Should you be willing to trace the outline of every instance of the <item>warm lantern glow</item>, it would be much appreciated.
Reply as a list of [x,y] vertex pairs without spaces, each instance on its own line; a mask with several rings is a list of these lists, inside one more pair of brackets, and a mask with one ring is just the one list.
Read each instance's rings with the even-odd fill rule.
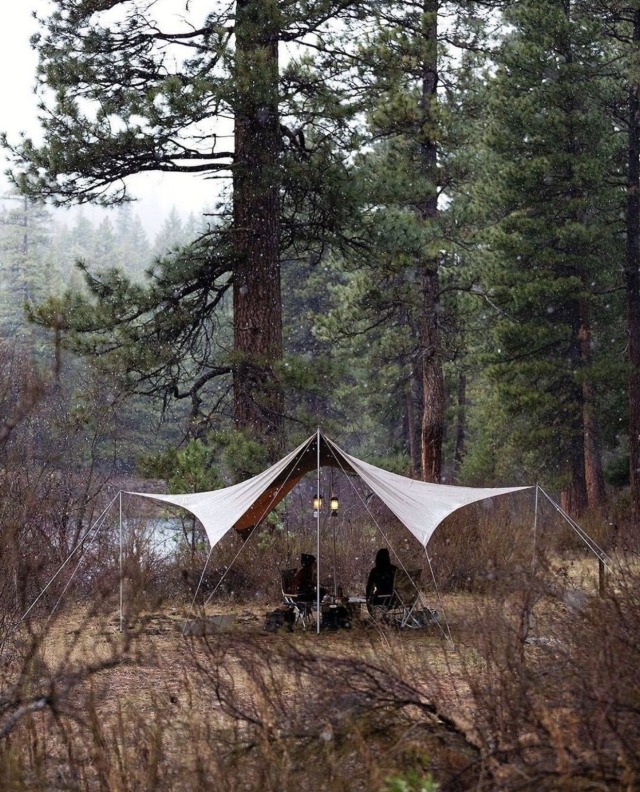
[[330,501],[330,512],[332,516],[337,516],[339,507],[339,500],[337,496],[332,495]]
[[315,512],[319,511],[322,507],[323,500],[321,495],[318,495],[313,498],[313,508]]

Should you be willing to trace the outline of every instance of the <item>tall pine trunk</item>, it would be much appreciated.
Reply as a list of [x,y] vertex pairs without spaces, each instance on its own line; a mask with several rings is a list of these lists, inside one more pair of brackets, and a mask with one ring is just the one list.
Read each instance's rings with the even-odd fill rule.
[[453,480],[457,481],[464,461],[466,434],[466,389],[467,381],[465,373],[461,372],[458,377],[457,398],[457,407],[453,475]]
[[[584,461],[585,480],[588,508],[599,510],[606,505],[606,491],[602,461],[600,437],[600,427],[594,403],[594,388],[588,376],[584,380],[582,385],[583,407]],[[581,305],[580,351],[583,368],[588,371],[591,363],[591,331],[589,315],[589,308],[586,300],[582,300]]]
[[274,454],[279,453],[283,426],[283,392],[277,377],[277,366],[282,357],[282,323],[279,244],[280,230],[279,168],[280,134],[278,107],[278,47],[279,33],[276,4],[268,0],[236,0],[236,60],[234,74],[237,89],[235,111],[235,153],[233,171],[233,239],[235,255],[233,278],[234,342],[234,418],[237,427],[252,430],[259,438],[270,438]]
[[441,334],[439,326],[438,305],[439,279],[436,265],[430,268],[425,268],[422,275],[422,319],[421,350],[423,393],[423,404],[421,428],[422,480],[439,483],[441,477],[442,457],[442,448],[444,432],[444,381],[442,363]]
[[417,450],[415,434],[414,396],[413,389],[413,379],[409,378],[405,391],[405,425],[404,430],[407,441],[410,463],[410,474],[412,478],[418,478],[419,460],[419,456]]
[[[441,333],[439,319],[439,261],[437,257],[424,257],[421,263],[422,312],[420,345],[423,391],[423,405],[421,429],[422,480],[439,483],[441,477],[444,424],[444,384]],[[436,119],[434,111],[437,100],[438,68],[437,59],[437,1],[425,0],[423,7],[423,41],[424,49],[421,104],[422,138],[420,142],[423,176],[430,189],[420,208],[422,221],[435,223],[438,215],[437,194],[438,179],[437,146],[435,139]]]
[[[640,271],[640,109],[640,85],[637,83],[629,87],[628,100],[628,175],[626,213],[626,286],[629,342],[628,347],[629,374],[628,379],[631,516],[635,528],[640,522]],[[633,40],[637,49],[640,45],[640,10],[635,10],[634,16]]]
[[[585,471],[584,401],[582,386],[578,381],[574,381],[571,392],[567,393],[567,402],[566,425],[570,435],[568,467],[571,477],[569,486],[561,495],[561,503],[564,509],[578,517],[586,510],[588,504]],[[577,372],[583,368],[581,336],[583,326],[582,305],[580,301],[576,300],[568,304],[567,308],[572,330],[571,345],[569,355],[570,370]]]
[[[582,373],[581,382],[575,380],[572,386],[573,393],[572,408],[569,415],[569,426],[571,431],[570,458],[571,482],[567,498],[567,510],[579,516],[591,505],[589,501],[589,477],[602,476],[601,465],[598,473],[598,464],[591,452],[595,450],[596,437],[590,437],[587,421],[595,422],[595,417],[586,396],[591,395],[588,369],[590,360],[589,345],[590,340],[589,307],[585,299],[572,301],[568,307],[571,327],[570,371]],[[567,179],[571,187],[569,193],[571,203],[579,202],[580,190],[576,183],[576,175],[574,163],[578,161],[579,150],[577,129],[580,121],[574,93],[567,100],[568,136],[566,150],[569,165]],[[574,62],[572,41],[568,36],[563,46],[566,65],[571,66]],[[573,9],[571,0],[565,0],[563,6],[568,24],[575,24],[571,18]],[[585,283],[589,276],[582,268],[580,262],[576,260],[574,273]],[[587,221],[582,211],[577,214],[570,212],[568,220],[585,225]]]

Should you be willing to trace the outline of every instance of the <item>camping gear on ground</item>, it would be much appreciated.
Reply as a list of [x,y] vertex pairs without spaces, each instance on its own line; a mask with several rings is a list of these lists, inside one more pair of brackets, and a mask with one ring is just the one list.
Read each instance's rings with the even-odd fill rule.
[[266,613],[265,630],[271,632],[277,632],[279,628],[284,627],[290,632],[294,631],[295,616],[291,607],[283,607]]
[[437,611],[431,609],[424,603],[420,587],[422,573],[421,569],[409,571],[398,567],[394,573],[392,593],[384,597],[375,596],[372,602],[368,603],[369,612],[374,620],[381,623],[395,626],[401,629],[410,628],[422,628],[439,622],[439,616]]
[[199,637],[222,633],[229,630],[236,618],[234,614],[226,614],[224,615],[218,615],[207,617],[200,617],[188,620],[182,625],[181,630],[182,634],[186,636],[195,636]]
[[353,615],[352,611],[349,606],[348,600],[344,598],[340,598],[326,595],[321,604],[321,629],[330,630],[336,630],[340,628],[350,629],[352,625]]
[[290,609],[293,615],[293,626],[300,623],[305,631],[308,624],[313,624],[313,614],[315,610],[315,603],[308,601],[303,601],[295,589],[294,580],[296,575],[297,569],[280,569],[282,595],[286,606]]

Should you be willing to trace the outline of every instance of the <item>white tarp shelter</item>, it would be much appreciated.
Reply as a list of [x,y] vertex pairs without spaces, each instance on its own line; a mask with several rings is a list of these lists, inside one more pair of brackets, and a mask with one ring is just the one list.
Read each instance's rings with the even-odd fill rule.
[[[458,509],[478,501],[533,488],[529,486],[498,488],[475,488],[425,483],[383,470],[349,455],[319,431],[262,474],[235,485],[208,492],[172,495],[135,492],[126,493],[180,506],[191,512],[203,525],[212,549],[229,530],[234,529],[244,536],[248,535],[296,485],[304,475],[317,470],[317,491],[319,495],[320,467],[332,466],[349,475],[359,476],[420,542],[425,549],[436,528],[448,516]],[[120,497],[120,621],[122,630],[123,616],[123,563],[122,490],[105,509],[98,519],[83,535],[58,570],[24,614],[14,629],[22,622],[76,553],[81,551],[87,539],[99,529],[107,512],[116,500]],[[602,566],[611,569],[611,559],[548,494],[536,484],[534,542],[537,519],[537,493],[542,493],[598,558]],[[320,519],[318,510],[318,558],[319,552]],[[318,586],[318,630],[320,630]]]
[[187,509],[202,523],[212,548],[232,528],[245,535],[265,518],[305,474],[322,466],[333,466],[348,474],[358,475],[425,547],[439,524],[450,514],[460,508],[478,501],[527,489],[532,487],[476,488],[427,483],[392,473],[362,461],[346,453],[327,437],[318,431],[277,463],[258,475],[238,484],[209,492],[171,495],[135,492],[130,494],[165,502]]

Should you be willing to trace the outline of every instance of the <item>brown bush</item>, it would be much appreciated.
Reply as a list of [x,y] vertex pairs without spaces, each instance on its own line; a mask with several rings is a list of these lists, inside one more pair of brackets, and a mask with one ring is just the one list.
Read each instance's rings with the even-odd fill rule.
[[[144,790],[383,790],[388,777],[434,778],[440,791],[637,789],[640,770],[640,581],[632,569],[619,570],[603,598],[583,589],[541,558],[536,569],[485,595],[466,596],[464,609],[453,610],[452,643],[435,631],[399,633],[360,628],[339,635],[267,634],[260,629],[185,639],[175,630],[156,645],[135,612],[128,614],[134,629],[121,644],[109,615],[85,650],[95,647],[92,663],[80,651],[86,622],[71,631],[65,616],[32,643],[15,644],[13,659],[3,667],[0,715],[0,781],[3,789]],[[48,640],[65,638],[65,650],[43,652]]]

